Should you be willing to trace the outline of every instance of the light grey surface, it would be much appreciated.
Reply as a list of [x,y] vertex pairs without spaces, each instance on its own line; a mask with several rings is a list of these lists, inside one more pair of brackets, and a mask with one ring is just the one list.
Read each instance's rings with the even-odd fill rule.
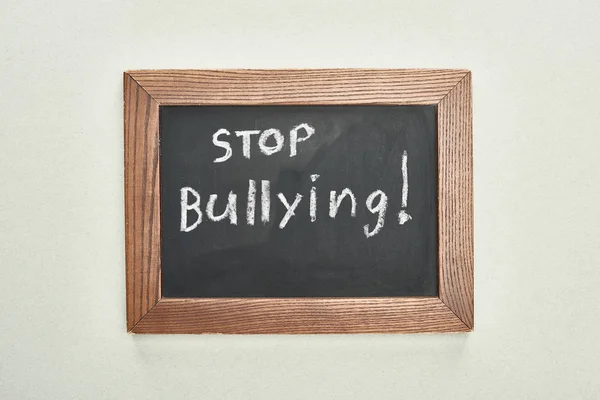
[[[600,179],[600,114],[598,106],[600,87],[600,2],[462,1],[262,1],[146,2],[62,0],[53,2],[2,0],[0,10],[0,398],[5,399],[309,399],[325,398],[600,399],[600,293]],[[465,67],[473,70],[474,95],[476,331],[467,335],[354,336],[133,336],[125,333],[124,268],[122,71],[128,68],[175,68],[398,67]]]

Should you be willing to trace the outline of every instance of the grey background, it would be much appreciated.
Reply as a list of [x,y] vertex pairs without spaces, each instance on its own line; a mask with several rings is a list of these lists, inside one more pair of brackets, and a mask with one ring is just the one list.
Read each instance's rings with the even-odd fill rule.
[[[600,343],[597,332],[600,328],[600,241],[599,180],[600,2],[487,1],[260,1],[129,2],[121,1],[1,1],[0,10],[0,399],[247,399],[365,398],[548,399],[592,399],[600,397]],[[168,68],[401,67],[465,67],[474,70],[474,124],[476,301],[475,332],[466,335],[348,336],[133,336],[125,333],[124,268],[122,71],[127,68]]]

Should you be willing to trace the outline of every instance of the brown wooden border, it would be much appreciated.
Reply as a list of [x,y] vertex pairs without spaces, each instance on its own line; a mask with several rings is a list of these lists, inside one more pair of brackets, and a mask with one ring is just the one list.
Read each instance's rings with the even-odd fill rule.
[[[137,333],[376,333],[463,332],[472,330],[474,323],[472,161],[472,120],[471,73],[466,70],[436,70],[302,69],[296,70],[140,70],[124,72],[126,273],[127,331]],[[299,105],[303,104],[321,105],[344,104],[436,104],[438,108],[439,297],[359,298],[227,299],[161,299],[160,245],[159,105]]]

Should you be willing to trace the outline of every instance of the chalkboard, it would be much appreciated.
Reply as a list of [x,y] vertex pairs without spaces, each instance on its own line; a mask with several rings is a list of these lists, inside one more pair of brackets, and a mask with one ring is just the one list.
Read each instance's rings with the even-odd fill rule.
[[135,333],[384,333],[469,332],[474,327],[472,84],[469,70],[391,69],[241,70],[141,70],[124,72],[124,177],[127,331]]
[[437,105],[370,106],[343,106],[161,106],[159,111],[162,296],[171,298],[204,297],[350,297],[438,296]]

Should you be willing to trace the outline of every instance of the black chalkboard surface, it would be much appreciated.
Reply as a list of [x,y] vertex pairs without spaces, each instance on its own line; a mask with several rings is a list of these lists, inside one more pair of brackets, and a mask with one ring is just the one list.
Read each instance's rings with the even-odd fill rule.
[[162,262],[162,293],[164,297],[347,297],[434,296],[438,295],[437,162],[436,105],[418,106],[160,106],[160,155]]

